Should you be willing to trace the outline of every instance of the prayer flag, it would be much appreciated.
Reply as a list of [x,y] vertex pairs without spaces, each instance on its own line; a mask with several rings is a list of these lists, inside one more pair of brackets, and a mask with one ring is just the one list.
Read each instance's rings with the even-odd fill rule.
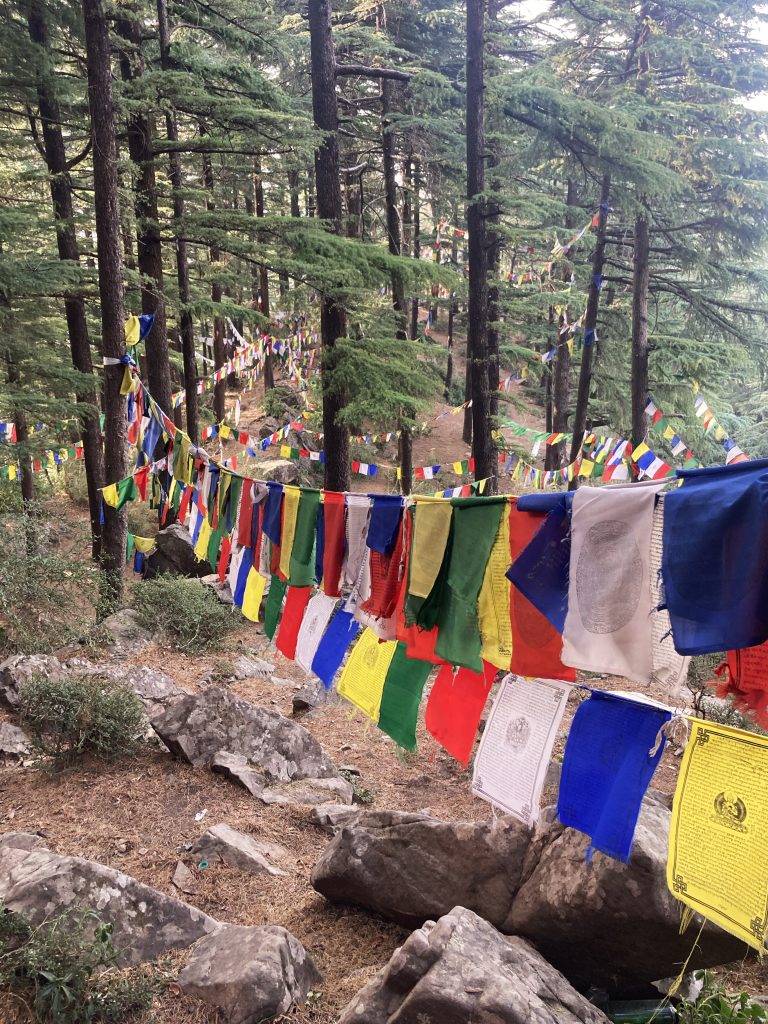
[[302,493],[299,487],[285,485],[284,489],[283,512],[281,531],[280,558],[279,570],[282,577],[289,580],[290,574],[290,565],[299,508]]
[[350,644],[360,630],[360,625],[354,618],[351,612],[342,608],[334,615],[320,642],[312,662],[312,672],[318,676],[327,688],[331,687],[335,676],[342,663],[347,650]]
[[265,608],[264,632],[270,640],[274,637],[287,585],[285,581],[273,574],[271,578],[270,587]]
[[314,554],[316,539],[320,493],[317,489],[301,488],[289,565],[289,577],[291,586],[303,587],[312,585],[315,577],[315,567]]
[[324,592],[331,597],[339,597],[341,593],[339,586],[343,562],[345,538],[345,502],[343,493],[326,491],[323,495],[324,499],[323,509],[324,521],[324,541],[322,578]]
[[670,892],[688,907],[763,953],[768,925],[768,874],[765,870],[765,851],[768,844],[768,794],[764,783],[768,769],[768,738],[709,722],[694,721],[690,738],[683,757],[672,809],[667,866],[667,882]]
[[509,565],[509,536],[511,508],[508,502],[504,508],[495,541],[492,546],[478,600],[478,617],[481,640],[481,656],[483,660],[502,670],[508,670],[512,660],[513,642],[511,620],[511,585],[505,573]]
[[465,668],[454,669],[452,665],[445,665],[440,669],[429,696],[425,714],[426,728],[434,738],[466,768],[469,762],[481,715],[496,674],[495,667],[485,662],[482,673],[475,673]]
[[642,698],[592,690],[591,696],[578,707],[570,729],[564,756],[557,809],[559,819],[567,826],[577,829],[590,837],[589,858],[594,849],[624,862],[629,860],[632,841],[643,797],[663,752],[665,740],[661,728],[671,717],[671,711]]
[[380,642],[375,633],[366,628],[355,646],[339,680],[338,692],[374,721],[378,720],[384,682],[397,645],[395,641]]
[[399,746],[412,751],[416,749],[416,725],[423,689],[433,665],[429,662],[413,659],[407,656],[405,643],[398,642],[385,679],[379,713],[378,728],[394,739]]
[[373,495],[366,541],[367,546],[374,551],[387,556],[392,550],[398,537],[403,513],[403,499],[398,495]]
[[312,663],[325,630],[337,604],[336,599],[318,591],[309,601],[298,635],[296,647],[296,662],[309,674],[312,670]]
[[241,611],[245,617],[254,622],[258,621],[260,607],[267,580],[260,574],[255,566],[250,566],[244,593]]
[[281,624],[276,641],[277,649],[287,658],[291,660],[295,659],[297,641],[300,628],[311,592],[311,587],[288,586]]

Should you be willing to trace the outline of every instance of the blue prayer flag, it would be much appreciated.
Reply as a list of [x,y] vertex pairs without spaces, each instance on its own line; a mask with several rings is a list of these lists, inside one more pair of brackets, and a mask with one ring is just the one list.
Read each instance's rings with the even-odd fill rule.
[[312,664],[312,672],[317,675],[328,689],[332,686],[334,678],[343,661],[345,654],[361,627],[350,612],[340,609],[334,616],[321,640],[314,657]]

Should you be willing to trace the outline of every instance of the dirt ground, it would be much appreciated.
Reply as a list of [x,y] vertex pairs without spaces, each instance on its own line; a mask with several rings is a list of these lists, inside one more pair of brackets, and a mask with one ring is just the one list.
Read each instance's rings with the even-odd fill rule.
[[[311,809],[261,805],[244,790],[205,769],[195,769],[174,759],[158,741],[146,743],[136,755],[114,764],[87,763],[57,775],[12,763],[0,764],[0,831],[38,831],[57,852],[85,857],[107,864],[171,895],[181,896],[170,881],[184,848],[210,826],[223,821],[244,832],[284,844],[294,857],[288,877],[254,876],[227,866],[201,868],[187,857],[200,893],[181,897],[217,919],[244,925],[279,924],[293,932],[309,950],[324,978],[310,1005],[292,1011],[286,1019],[304,1024],[330,1024],[356,992],[385,964],[408,932],[368,912],[329,904],[313,890],[309,881],[312,868],[329,837],[310,823]],[[416,753],[400,755],[392,741],[343,701],[334,700],[301,718],[337,765],[353,765],[361,774],[361,785],[372,791],[374,808],[421,811],[449,820],[486,820],[493,815],[492,807],[469,794],[470,775],[427,734],[421,707]],[[191,693],[212,670],[226,671],[226,663],[238,653],[252,653],[274,663],[277,682],[254,678],[230,684],[233,693],[290,715],[293,694],[305,681],[304,672],[270,646],[260,625],[245,624],[220,652],[189,658],[158,644],[145,647],[129,660],[160,669]],[[164,957],[154,974],[166,983],[147,1019],[158,1024],[214,1024],[218,1014],[182,996],[173,980],[187,953]],[[447,415],[414,442],[414,465],[465,458],[469,454],[461,439],[462,415]],[[755,960],[724,973],[729,984],[762,992],[768,985],[764,967]],[[679,761],[669,749],[653,780],[654,787],[668,794],[674,791]],[[572,693],[554,755],[561,756],[570,720],[582,696]],[[22,1021],[17,1005],[0,995],[0,1024]],[[258,405],[245,400],[241,429],[254,430],[261,413]],[[603,689],[637,689],[623,679],[591,677],[586,683]],[[540,428],[534,407],[509,412],[515,419]],[[370,490],[370,480],[356,476],[355,489]],[[553,801],[557,793],[549,791],[544,802]],[[663,691],[648,694],[664,701]],[[457,374],[463,374],[463,362],[458,359]]]

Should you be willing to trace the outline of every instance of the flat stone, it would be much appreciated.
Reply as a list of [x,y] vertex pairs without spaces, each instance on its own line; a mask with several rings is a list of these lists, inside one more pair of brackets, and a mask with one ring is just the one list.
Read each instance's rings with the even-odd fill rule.
[[111,641],[108,645],[114,655],[131,652],[149,643],[152,639],[152,633],[142,626],[138,612],[131,608],[124,608],[112,614],[102,621],[101,625],[111,637]]
[[278,926],[248,927],[225,925],[216,932],[199,942],[178,978],[178,984],[184,994],[197,997],[220,1011],[220,1019],[228,1024],[260,1024],[286,1012],[295,1004],[304,1002],[308,994],[321,980],[319,972],[301,943],[287,930]]
[[228,583],[226,580],[222,583],[217,574],[209,574],[200,578],[200,582],[211,589],[222,604],[230,606],[234,605],[234,599]]
[[212,863],[220,862],[253,873],[264,873],[275,876],[285,876],[287,873],[276,866],[274,860],[287,860],[290,856],[289,852],[278,844],[256,839],[240,832],[224,823],[210,827],[193,845],[190,852]]
[[119,871],[93,861],[60,855],[40,846],[25,833],[0,835],[0,898],[8,910],[25,914],[35,926],[68,908],[86,908],[95,911],[102,921],[113,925],[112,938],[120,966],[132,965],[151,960],[170,950],[184,948],[216,929],[218,923],[197,909],[154,889]]
[[344,779],[339,777],[331,779],[308,779],[285,783],[279,783],[266,787],[258,794],[258,798],[266,804],[318,805],[333,800],[338,803],[353,804],[354,792],[353,787]]
[[0,722],[0,755],[19,757],[23,757],[30,753],[31,749],[31,741],[25,732],[20,728],[6,721]]
[[608,1018],[584,998],[525,940],[504,936],[471,910],[458,906],[435,922],[429,921],[407,938],[382,971],[350,1001],[337,1024],[470,1024],[608,1024]]
[[317,805],[313,809],[310,816],[311,822],[330,834],[335,834],[343,825],[350,824],[365,812],[356,807],[343,804],[329,802]]
[[180,859],[177,863],[172,880],[174,886],[184,893],[192,895],[199,893],[200,887],[192,871]]

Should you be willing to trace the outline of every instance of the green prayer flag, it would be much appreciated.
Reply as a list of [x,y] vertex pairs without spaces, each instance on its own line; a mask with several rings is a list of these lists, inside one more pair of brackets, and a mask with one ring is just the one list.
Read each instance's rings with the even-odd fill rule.
[[138,497],[138,492],[135,481],[132,475],[117,482],[117,492],[118,502],[116,508],[117,512],[121,510],[127,502],[134,500]]
[[441,565],[433,586],[427,598],[423,600],[408,594],[406,602],[406,622],[409,626],[414,621],[421,629],[431,630],[437,623],[451,559],[454,533],[455,508],[451,518],[451,523]]
[[402,641],[398,643],[385,679],[381,702],[378,728],[394,739],[399,746],[412,751],[416,749],[416,725],[423,689],[430,672],[434,666],[430,663],[417,659],[409,658],[406,653],[406,646]]
[[264,632],[270,640],[274,637],[287,585],[287,582],[282,580],[274,574],[271,578],[270,587],[264,609]]
[[479,594],[492,548],[497,536],[506,498],[495,500],[480,498],[453,498],[452,539],[449,565],[437,610],[438,637],[435,646],[435,653],[448,663],[465,667],[480,674],[483,670],[481,655],[482,642],[479,628],[477,607]]
[[218,528],[212,531],[209,540],[206,553],[206,559],[214,573],[217,567],[219,553],[224,533],[225,532]]
[[126,549],[126,562],[129,561],[134,550],[135,545],[134,536],[132,533],[128,532],[127,534]]
[[305,587],[313,585],[315,574],[315,550],[317,521],[320,498],[320,490],[310,489],[302,489],[298,508],[293,545],[291,552],[289,571],[289,581],[291,586]]

